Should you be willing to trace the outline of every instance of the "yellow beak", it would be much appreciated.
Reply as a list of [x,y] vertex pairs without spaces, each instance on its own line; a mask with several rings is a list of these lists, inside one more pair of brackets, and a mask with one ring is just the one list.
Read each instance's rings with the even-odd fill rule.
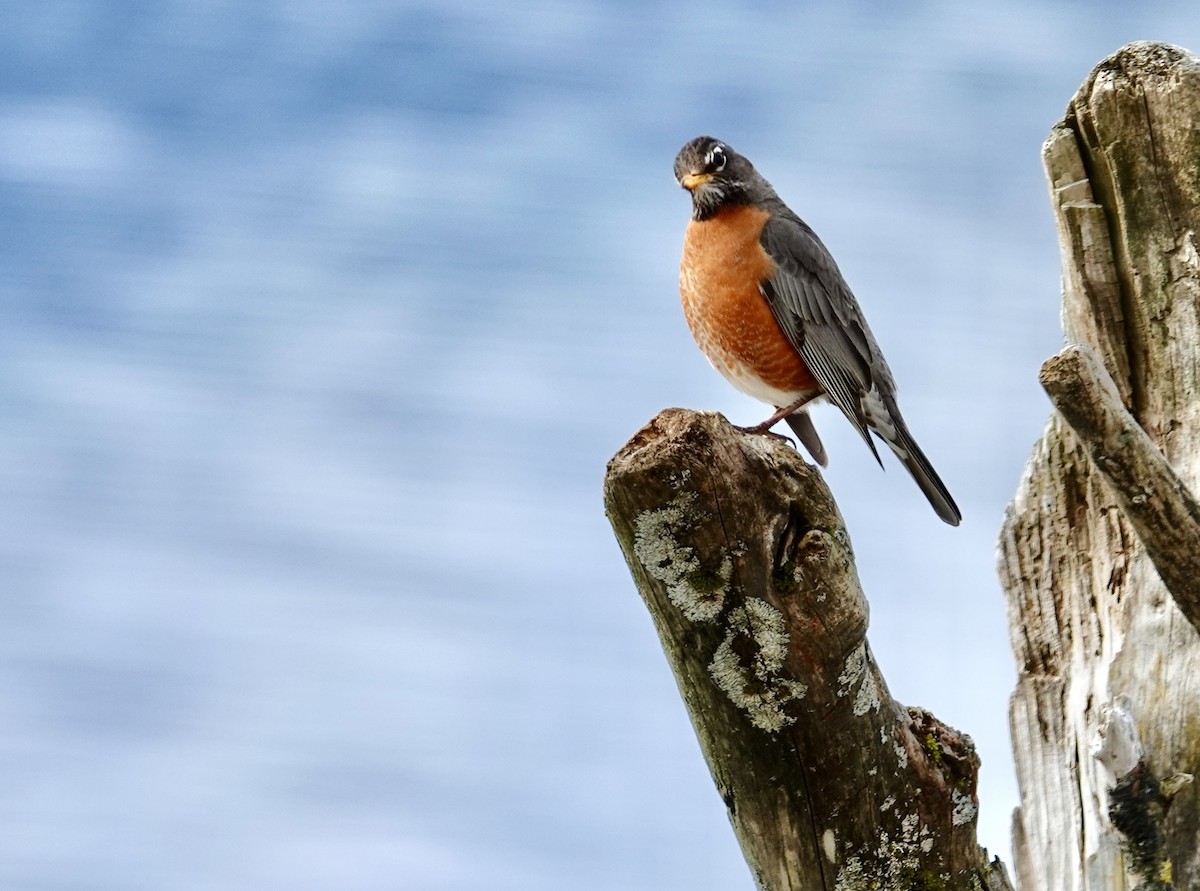
[[690,191],[712,180],[713,176],[709,173],[692,173],[683,177],[681,181],[681,186]]

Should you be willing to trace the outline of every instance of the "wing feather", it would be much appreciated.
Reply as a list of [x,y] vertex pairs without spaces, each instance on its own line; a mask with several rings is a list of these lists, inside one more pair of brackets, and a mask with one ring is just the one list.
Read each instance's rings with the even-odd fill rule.
[[962,516],[945,486],[908,431],[895,401],[895,384],[890,371],[854,297],[827,249],[809,226],[781,205],[764,227],[760,243],[775,264],[775,272],[761,286],[775,318],[829,398],[854,425],[882,465],[871,434],[872,430],[889,446],[912,475],[940,517],[950,525],[958,525]]
[[791,214],[776,212],[764,227],[761,244],[776,266],[773,276],[763,283],[763,292],[779,325],[833,403],[839,407],[859,431],[878,460],[863,403],[864,396],[876,388],[891,395],[895,388],[888,368],[864,320],[858,304],[830,254],[816,234],[803,221]]

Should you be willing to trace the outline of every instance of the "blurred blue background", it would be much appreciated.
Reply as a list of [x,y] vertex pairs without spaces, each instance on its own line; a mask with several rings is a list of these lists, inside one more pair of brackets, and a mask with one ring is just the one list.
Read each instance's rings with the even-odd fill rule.
[[974,735],[982,756],[980,839],[1005,856],[1014,791],[1005,713],[1013,672],[993,549],[1002,513],[1049,411],[1035,371],[1059,345],[1057,247],[1038,155],[1042,141],[1093,64],[1131,39],[1153,38],[1200,47],[1195,3],[818,4],[679,2],[45,2],[7,6],[0,30],[0,274],[3,278],[0,395],[0,757],[0,885],[6,888],[219,889],[719,889],[752,887],[666,665],[601,510],[604,462],[663,406],[719,409],[739,424],[761,421],[763,408],[731,390],[692,345],[677,304],[677,260],[689,204],[670,176],[674,153],[688,137],[711,132],[746,153],[826,241],[858,294],[899,378],[906,417],[964,509],[961,529],[944,527],[895,461],[882,473],[835,409],[815,412],[872,609],[871,642],[895,695]]

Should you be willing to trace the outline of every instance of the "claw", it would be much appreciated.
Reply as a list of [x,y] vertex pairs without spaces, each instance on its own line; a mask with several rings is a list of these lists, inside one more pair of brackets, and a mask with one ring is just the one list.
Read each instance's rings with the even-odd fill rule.
[[780,407],[767,419],[761,423],[750,427],[742,427],[735,425],[736,429],[745,433],[765,435],[784,440],[790,443],[795,447],[795,443],[791,438],[784,435],[771,432],[770,428],[783,419],[792,414],[816,398],[816,394],[800,398],[788,406]]
[[733,425],[736,429],[743,433],[756,435],[760,435],[786,442],[796,449],[796,442],[790,437],[781,433],[777,433],[769,429],[769,425],[763,424],[747,427]]

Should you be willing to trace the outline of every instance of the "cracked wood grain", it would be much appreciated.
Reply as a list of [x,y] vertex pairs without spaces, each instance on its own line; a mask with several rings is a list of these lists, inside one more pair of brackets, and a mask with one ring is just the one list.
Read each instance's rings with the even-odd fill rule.
[[[1009,605],[1010,631],[1019,674],[1009,711],[1022,804],[1014,815],[1014,865],[1022,891],[1109,891],[1143,884],[1148,877],[1135,875],[1108,814],[1112,776],[1098,758],[1104,718],[1118,702],[1126,703],[1144,746],[1147,769],[1156,777],[1193,777],[1200,762],[1200,637],[1194,625],[1197,556],[1192,496],[1200,470],[1200,268],[1196,246],[1200,210],[1200,63],[1184,49],[1141,41],[1127,46],[1095,66],[1042,150],[1063,260],[1063,329],[1071,348],[1046,364],[1042,380],[1058,408],[1032,455],[1001,530],[999,568]],[[1193,783],[1183,782],[1162,818],[1161,833],[1176,888],[1200,888],[1200,804]]]

